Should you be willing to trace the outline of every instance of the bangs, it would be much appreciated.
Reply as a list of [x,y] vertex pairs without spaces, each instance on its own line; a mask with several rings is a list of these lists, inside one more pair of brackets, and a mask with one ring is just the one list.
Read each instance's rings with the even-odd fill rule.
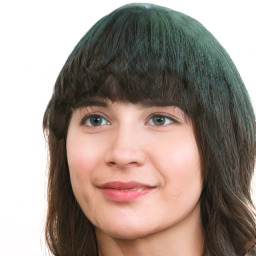
[[[65,100],[71,103],[74,108],[86,100],[97,97],[110,99],[112,101],[139,103],[146,101],[157,100],[162,101],[164,105],[176,104],[187,110],[193,107],[191,102],[192,92],[190,89],[191,80],[195,85],[195,80],[186,72],[189,66],[191,70],[192,65],[195,61],[189,63],[189,55],[184,52],[192,48],[191,44],[177,28],[177,24],[172,20],[169,9],[151,7],[146,9],[139,6],[131,6],[130,8],[120,9],[103,18],[91,28],[91,29],[81,40],[70,56],[62,72],[62,80],[65,91]],[[191,51],[191,55],[195,54]]]
[[141,104],[146,105],[151,102],[155,102],[156,105],[161,103],[161,105],[175,105],[181,107],[184,111],[186,108],[188,96],[184,87],[187,84],[181,79],[170,75],[170,71],[161,75],[160,73],[158,78],[154,77],[148,77],[146,74],[139,77],[135,77],[128,74],[124,75],[109,73],[105,74],[102,72],[104,74],[100,75],[96,83],[89,87],[83,84],[84,91],[79,93],[74,103],[74,108],[76,108],[83,104],[83,102],[87,102],[94,99],[105,99],[114,102],[128,102],[136,104],[140,103]]
[[[162,101],[164,105],[177,104],[192,118],[197,115],[199,110],[210,115],[215,115],[230,108],[230,98],[229,85],[241,84],[240,76],[226,52],[213,36],[199,22],[184,14],[158,6],[141,4],[132,4],[118,9],[98,21],[79,42],[69,57],[60,74],[56,83],[55,104],[66,105],[65,109],[76,108],[84,102],[94,98],[105,98],[114,101],[141,103],[145,101]],[[235,90],[241,90],[240,85]]]

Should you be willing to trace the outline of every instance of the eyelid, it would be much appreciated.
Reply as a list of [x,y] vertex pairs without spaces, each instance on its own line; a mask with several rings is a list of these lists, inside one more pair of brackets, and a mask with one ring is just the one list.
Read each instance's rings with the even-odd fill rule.
[[85,124],[88,119],[89,118],[93,116],[98,116],[106,120],[107,124],[110,124],[110,122],[106,116],[105,118],[105,115],[101,113],[95,112],[91,112],[93,113],[88,113],[84,115],[80,123],[80,125],[86,125],[88,127],[95,127],[93,128],[103,126],[103,125],[96,126],[90,125],[92,126],[88,125]]
[[[171,115],[167,113],[163,113],[159,112],[160,113],[154,113],[150,115],[146,122],[147,125],[151,118],[153,118],[154,116],[158,116],[166,118],[171,120],[173,122],[171,123],[179,124],[180,122],[175,118]],[[166,125],[158,125],[161,126],[168,126]]]
[[[163,117],[168,119],[171,120],[171,123],[180,124],[180,122],[172,115],[168,113],[164,112],[155,112],[151,114],[146,121],[146,124],[148,124],[148,123],[152,117],[157,116]],[[96,111],[95,112],[91,111],[87,111],[86,115],[85,113],[80,123],[80,125],[85,125],[85,122],[92,116],[97,115],[101,117],[106,120],[107,123],[110,124],[109,118],[104,114],[100,112]],[[98,126],[91,126],[87,125],[87,127],[96,127]],[[166,125],[158,125],[161,126],[167,126],[168,124]],[[97,127],[103,126],[104,125],[100,125]]]

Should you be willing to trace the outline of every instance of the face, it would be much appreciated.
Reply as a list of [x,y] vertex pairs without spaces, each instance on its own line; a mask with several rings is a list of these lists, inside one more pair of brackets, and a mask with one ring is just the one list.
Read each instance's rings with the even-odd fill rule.
[[187,223],[190,218],[200,218],[199,203],[198,203],[202,187],[202,178],[199,152],[194,133],[192,123],[180,108],[172,106],[145,106],[128,103],[109,103],[105,105],[97,105],[76,109],[72,115],[67,135],[67,156],[73,192],[82,210],[95,227],[113,237],[129,239],[141,237]]

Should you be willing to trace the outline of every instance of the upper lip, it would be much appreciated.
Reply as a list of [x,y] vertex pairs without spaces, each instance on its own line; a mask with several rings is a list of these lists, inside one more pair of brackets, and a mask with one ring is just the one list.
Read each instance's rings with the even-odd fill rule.
[[108,182],[98,186],[99,188],[106,189],[126,189],[143,188],[154,188],[157,186],[153,186],[148,184],[141,183],[134,181],[127,182],[117,181],[111,181],[113,182]]

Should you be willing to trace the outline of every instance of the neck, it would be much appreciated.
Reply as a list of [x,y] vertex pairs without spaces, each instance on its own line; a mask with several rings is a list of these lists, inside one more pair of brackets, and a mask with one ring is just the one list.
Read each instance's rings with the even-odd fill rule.
[[134,239],[126,239],[114,238],[110,236],[101,230],[96,228],[96,234],[99,247],[100,255],[103,256],[108,256],[112,255],[121,256],[130,256],[134,255],[147,256],[172,255],[179,256],[201,256],[203,251],[203,234],[202,230],[201,219],[197,217],[199,216],[200,207],[196,207],[195,212],[190,218],[169,228],[150,234],[146,236]]

